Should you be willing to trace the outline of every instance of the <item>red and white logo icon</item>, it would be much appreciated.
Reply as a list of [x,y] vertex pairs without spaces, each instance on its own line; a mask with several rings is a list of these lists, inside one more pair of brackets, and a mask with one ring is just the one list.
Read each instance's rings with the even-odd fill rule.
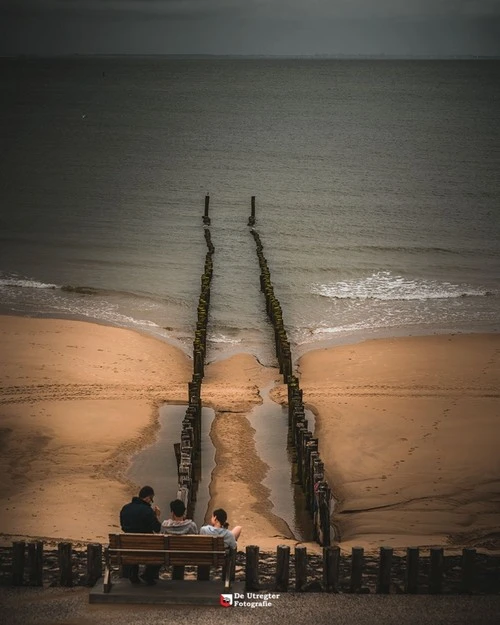
[[221,594],[220,597],[220,605],[224,607],[229,607],[233,605],[233,595],[231,594]]

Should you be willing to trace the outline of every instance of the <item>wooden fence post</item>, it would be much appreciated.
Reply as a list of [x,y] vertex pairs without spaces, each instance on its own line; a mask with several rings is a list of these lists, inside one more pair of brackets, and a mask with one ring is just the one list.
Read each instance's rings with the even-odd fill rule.
[[102,563],[102,545],[98,543],[87,544],[87,567],[86,584],[89,586],[93,586],[99,578],[103,576]]
[[43,586],[43,541],[36,541],[38,542],[28,544],[28,555],[29,577],[30,585],[35,586]]
[[393,548],[381,547],[380,550],[378,579],[376,591],[379,594],[390,594],[391,574],[393,552]]
[[339,592],[339,579],[340,557],[340,549],[337,545],[336,547],[328,546],[323,549],[323,587],[326,592],[331,592],[335,593]]
[[12,585],[17,586],[23,585],[24,581],[25,557],[25,541],[16,541],[12,543]]
[[331,541],[330,532],[330,504],[331,492],[326,482],[323,481],[319,484],[318,493],[319,519],[321,528],[321,542],[322,546],[329,546]]
[[255,196],[251,196],[251,214],[249,218],[248,223],[249,226],[253,226],[255,223]]
[[246,590],[259,590],[259,546],[251,545],[246,547],[245,581],[245,586]]
[[475,567],[476,549],[464,548],[462,554],[462,586],[461,591],[464,593],[471,594],[474,592],[475,576]]
[[209,202],[210,198],[208,193],[205,197],[204,214],[203,219],[203,223],[207,225],[210,225],[209,211]]
[[60,577],[60,585],[66,587],[71,587],[73,583],[72,576],[72,544],[68,542],[60,542],[58,545],[58,558]]
[[277,547],[276,566],[276,577],[275,582],[276,590],[284,592],[288,592],[289,577],[290,546],[280,545]]
[[352,547],[351,570],[351,574],[350,593],[357,593],[361,592],[362,580],[362,575],[364,560],[364,548],[360,547]]
[[405,592],[411,594],[417,594],[419,587],[419,547],[414,547],[412,548],[407,548],[406,555],[405,587]]
[[443,548],[430,548],[430,560],[429,583],[429,594],[440,594],[442,591],[442,582],[444,565]]
[[295,549],[295,590],[299,592],[303,590],[307,582],[307,551],[306,547],[298,546]]

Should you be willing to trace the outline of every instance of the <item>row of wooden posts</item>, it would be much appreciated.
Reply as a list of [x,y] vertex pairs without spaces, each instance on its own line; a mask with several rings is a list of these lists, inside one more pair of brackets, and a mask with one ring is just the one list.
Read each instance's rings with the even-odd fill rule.
[[192,380],[188,385],[188,407],[182,423],[181,438],[181,443],[174,446],[176,451],[178,466],[178,488],[177,497],[185,503],[189,515],[192,516],[193,509],[199,477],[198,473],[201,465],[201,417],[202,413],[201,390],[201,385],[204,373],[207,339],[207,333],[210,297],[210,290],[213,271],[213,256],[215,249],[211,240],[211,234],[209,228],[210,220],[208,216],[209,196],[205,197],[205,213],[203,217],[205,239],[208,250],[206,254],[204,271],[201,277],[201,289],[197,311],[197,320],[193,345],[193,373]]
[[[353,547],[350,560],[350,575],[348,579],[341,579],[340,570],[341,553],[340,547],[323,547],[321,579],[310,579],[310,561],[306,547],[296,546],[294,550],[294,586],[290,584],[291,561],[290,546],[277,546],[273,579],[264,584],[282,592],[307,590],[308,584],[316,582],[316,589],[328,592],[338,592],[343,589],[354,594],[368,592],[365,581],[366,567],[364,551],[361,547]],[[420,549],[415,547],[406,549],[406,561],[402,592],[413,594],[421,593],[442,594],[445,581],[444,550],[440,548],[430,548],[427,583],[422,585]],[[14,586],[28,585],[43,586],[44,560],[44,545],[42,541],[26,543],[22,540],[12,543],[11,582]],[[72,542],[60,542],[57,549],[58,585],[67,587],[75,585],[75,559]],[[376,592],[382,594],[390,593],[393,582],[393,548],[380,547],[376,576]],[[260,551],[258,546],[246,546],[244,576],[246,590],[259,590],[262,586],[261,580]],[[462,550],[460,591],[470,593],[478,590],[476,558],[476,550],[467,548]],[[86,572],[83,583],[92,587],[103,574],[103,548],[100,543],[87,544],[86,559]]]
[[266,311],[274,330],[275,348],[280,370],[288,389],[289,428],[287,433],[296,453],[297,478],[301,485],[305,495],[307,509],[313,518],[314,538],[320,545],[327,546],[331,545],[330,514],[331,490],[324,476],[324,465],[318,452],[318,441],[309,430],[298,379],[293,373],[292,354],[284,323],[282,310],[278,299],[275,295],[270,272],[263,250],[263,245],[259,235],[255,228],[255,196],[252,196],[251,207],[252,211],[248,223],[255,241],[260,269],[260,287],[266,299]]
[[[320,545],[327,546],[331,544],[330,508],[331,490],[324,476],[324,465],[319,455],[318,441],[309,430],[298,379],[293,372],[291,348],[283,321],[281,306],[275,294],[267,261],[263,253],[263,246],[255,227],[255,196],[251,196],[251,213],[248,223],[255,241],[260,268],[260,287],[265,296],[267,313],[274,330],[275,348],[280,371],[288,387],[289,439],[295,451],[297,478],[305,494],[306,506],[313,520],[314,538]],[[196,495],[198,473],[201,462],[201,385],[204,374],[211,279],[212,279],[214,246],[211,242],[209,208],[209,198],[208,193],[205,197],[205,209],[203,217],[205,238],[208,249],[206,256],[204,272],[201,278],[201,290],[197,311],[198,315],[193,346],[193,376],[188,388],[189,404],[182,424],[181,443],[175,445],[178,467],[178,498],[184,501],[188,514],[192,514]]]

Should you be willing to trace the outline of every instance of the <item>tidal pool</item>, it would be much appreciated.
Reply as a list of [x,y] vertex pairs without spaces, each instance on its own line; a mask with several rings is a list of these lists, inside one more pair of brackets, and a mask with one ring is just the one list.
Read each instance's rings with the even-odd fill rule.
[[[187,410],[187,404],[181,405],[164,404],[159,410],[159,421],[160,427],[157,437],[152,445],[142,450],[133,459],[127,474],[128,478],[139,485],[149,484],[155,489],[155,503],[160,507],[162,521],[170,516],[169,502],[176,497],[178,484],[177,463],[174,450],[174,443],[180,443],[182,422]],[[209,488],[212,472],[215,466],[215,451],[210,438],[210,430],[215,413],[212,409],[203,407],[202,414],[201,474],[199,478],[193,517],[199,528],[205,521],[209,500]]]
[[[305,507],[305,499],[300,485],[296,484],[292,450],[288,443],[288,409],[272,401],[269,397],[272,384],[260,390],[264,403],[253,408],[247,417],[255,432],[255,442],[257,454],[269,467],[263,483],[270,490],[271,512],[285,521],[297,541],[312,541],[312,519]],[[127,474],[128,478],[140,486],[150,484],[155,490],[155,503],[160,507],[162,520],[170,516],[169,502],[176,497],[178,483],[177,464],[173,444],[180,442],[182,423],[188,405],[165,404],[159,408],[159,431],[154,442],[134,456]],[[215,414],[213,409],[203,407],[202,412],[202,431],[201,472],[199,478],[193,517],[199,528],[208,518],[209,490],[212,472],[215,467],[215,451],[209,434]],[[305,410],[309,429],[314,435],[315,417],[311,411]]]
[[[262,483],[270,490],[270,499],[273,505],[272,513],[281,518],[287,524],[295,539],[299,541],[311,541],[313,537],[312,519],[305,507],[305,499],[301,486],[295,483],[295,471],[293,460],[292,450],[288,443],[288,407],[276,403],[269,398],[269,392],[274,385],[273,384],[259,390],[264,402],[260,405],[255,407],[248,416],[248,420],[255,431],[255,441],[257,454],[269,467],[266,477]],[[305,413],[308,421],[308,428],[314,435],[315,423],[315,415],[307,409]]]

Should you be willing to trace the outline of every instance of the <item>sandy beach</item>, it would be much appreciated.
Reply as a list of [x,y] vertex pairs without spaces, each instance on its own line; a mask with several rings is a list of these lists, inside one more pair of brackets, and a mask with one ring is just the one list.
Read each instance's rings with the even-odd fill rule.
[[[338,502],[333,517],[343,548],[417,545],[472,546],[500,550],[500,464],[498,448],[500,429],[500,335],[473,334],[387,339],[312,351],[300,358],[300,382],[307,406],[315,412],[321,455]],[[133,331],[77,321],[2,316],[0,320],[0,399],[2,418],[0,433],[2,481],[0,488],[0,536],[7,545],[14,537],[106,542],[108,532],[118,530],[118,511],[139,487],[124,477],[132,455],[152,441],[158,428],[158,408],[163,402],[184,403],[192,370],[191,360],[178,348]],[[281,544],[295,544],[285,523],[273,515],[268,490],[262,483],[267,467],[256,453],[253,430],[245,414],[261,400],[258,389],[276,381],[272,396],[281,403],[287,395],[276,369],[262,367],[252,355],[241,354],[207,365],[202,390],[203,403],[217,411],[211,435],[216,448],[216,463],[211,486],[211,507],[226,507],[231,522],[244,525],[239,547],[257,543],[263,551]]]
[[396,547],[419,546],[467,546],[495,550],[500,549],[500,456],[497,449],[500,432],[500,335],[471,334],[415,337],[377,340],[307,353],[300,361],[300,378],[305,401],[317,414],[317,435],[328,478],[339,501],[333,518],[344,548],[359,545],[368,548],[385,545]]

